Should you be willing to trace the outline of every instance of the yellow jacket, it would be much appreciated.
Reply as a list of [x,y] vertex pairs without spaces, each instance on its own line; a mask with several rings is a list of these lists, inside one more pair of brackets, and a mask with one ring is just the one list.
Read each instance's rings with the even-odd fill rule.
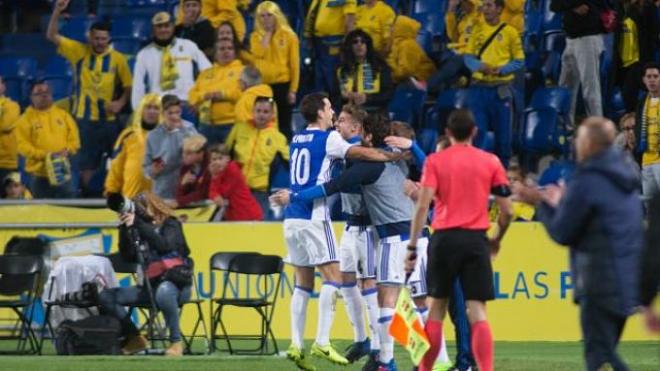
[[211,124],[216,125],[233,124],[235,121],[235,104],[241,96],[241,91],[239,81],[240,75],[244,67],[240,60],[235,60],[224,66],[216,64],[209,68],[201,72],[189,93],[189,103],[198,108],[205,101],[204,97],[207,93],[220,91],[224,100],[217,102],[213,102],[211,106]]
[[17,122],[20,116],[20,108],[18,104],[7,97],[0,96],[0,168],[7,169],[16,169],[18,165],[18,151],[16,139],[16,132],[15,130]]
[[[241,95],[235,106],[235,123],[247,123],[253,119],[253,111],[256,98],[261,97],[273,97],[273,93],[272,89],[269,85],[261,84],[246,89]],[[277,115],[277,111],[275,111],[275,118]],[[275,127],[277,127],[277,122],[275,122]]]
[[366,32],[372,37],[374,49],[384,55],[384,52],[391,40],[391,28],[396,16],[394,10],[387,4],[382,1],[377,1],[372,8],[362,5],[358,7],[356,15],[356,28],[360,28]]
[[269,184],[270,168],[273,161],[278,154],[285,160],[289,161],[289,151],[286,138],[273,124],[269,124],[265,129],[257,129],[251,121],[248,123],[242,123],[234,125],[226,141],[226,146],[232,150],[234,154],[234,158],[239,164],[246,179],[246,181],[250,189],[258,191],[268,191]]
[[115,144],[109,169],[104,188],[106,194],[111,193],[120,193],[127,197],[134,197],[141,192],[152,189],[151,181],[143,175],[143,166],[142,166],[145,153],[145,148],[147,133],[145,129],[130,127],[123,130],[119,136]]
[[[201,12],[201,16],[205,17],[212,23],[213,27],[217,29],[221,23],[227,21],[231,23],[235,30],[240,41],[244,39],[246,32],[246,27],[245,22],[241,13],[238,9],[239,6],[245,7],[251,0],[201,0],[202,7]],[[179,24],[183,22],[183,0],[180,0],[176,19],[176,23]]]
[[259,33],[253,32],[250,37],[250,49],[253,64],[260,72],[264,83],[269,84],[290,82],[289,92],[297,92],[299,84],[300,70],[299,40],[296,34],[286,29],[279,28],[272,37],[268,47],[264,48],[261,43],[262,37]]
[[504,3],[504,8],[501,14],[501,21],[506,23],[512,26],[517,30],[520,35],[522,35],[524,31],[524,14],[525,0],[506,0]]
[[356,0],[312,0],[305,20],[304,31],[303,33],[304,37],[339,37],[345,35],[345,23],[347,15],[355,15],[357,8],[357,4]]
[[395,21],[392,34],[393,42],[391,51],[387,58],[387,62],[392,71],[392,80],[396,83],[410,77],[414,77],[418,80],[426,81],[436,70],[435,66],[428,56],[416,41],[416,36],[421,26],[419,22],[406,16],[398,16]]
[[37,110],[31,107],[27,108],[16,124],[16,137],[18,145],[18,152],[26,158],[26,171],[31,174],[43,177],[47,176],[45,161],[47,154],[66,150],[73,155],[80,147],[79,135],[77,126],[71,115],[62,109],[52,105],[49,109],[42,111]]
[[445,17],[446,33],[451,42],[450,45],[455,52],[459,54],[463,54],[470,38],[477,25],[484,21],[483,15],[475,5],[474,11],[464,16],[459,20],[457,20],[456,13],[448,11]]

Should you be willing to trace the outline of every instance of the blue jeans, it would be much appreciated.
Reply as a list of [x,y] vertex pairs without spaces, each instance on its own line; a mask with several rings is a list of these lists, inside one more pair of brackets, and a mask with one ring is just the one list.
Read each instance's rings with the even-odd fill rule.
[[463,371],[476,364],[471,353],[470,324],[467,317],[466,307],[462,287],[458,277],[454,282],[452,295],[449,301],[449,312],[451,320],[455,328],[455,335],[457,351],[455,366],[460,370]]
[[[122,333],[124,336],[133,335],[138,335],[138,330],[131,320],[129,314],[125,308],[126,305],[137,304],[149,304],[149,299],[147,290],[140,286],[127,287],[107,289],[101,292],[98,300],[102,313],[112,316],[120,320],[122,327]],[[181,333],[179,323],[179,306],[190,298],[191,294],[191,285],[181,289],[169,281],[162,281],[155,290],[155,301],[158,308],[163,314],[170,333],[170,342],[176,342],[181,341]]]
[[470,108],[476,121],[478,128],[478,132],[474,142],[475,146],[482,149],[486,147],[486,140],[488,131],[493,130],[495,137],[495,152],[505,167],[507,167],[512,153],[513,109],[513,94],[511,88],[506,84],[493,86],[487,85],[476,85],[470,87]]
[[199,124],[199,133],[205,136],[209,145],[219,143],[224,143],[230,132],[234,124],[213,125]]
[[80,119],[77,121],[81,143],[81,148],[77,155],[79,156],[79,170],[96,170],[101,166],[104,154],[111,154],[116,140],[122,129],[117,121],[110,122],[100,121],[91,121]]
[[75,192],[72,181],[68,181],[57,186],[53,186],[46,177],[32,175],[30,187],[31,192],[36,199],[42,198],[49,199],[60,199],[75,198]]

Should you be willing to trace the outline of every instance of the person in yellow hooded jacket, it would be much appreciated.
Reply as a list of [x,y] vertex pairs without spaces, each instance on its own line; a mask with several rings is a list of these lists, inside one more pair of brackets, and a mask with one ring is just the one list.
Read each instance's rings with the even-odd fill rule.
[[299,39],[288,23],[286,18],[277,4],[271,1],[263,1],[256,9],[256,19],[255,30],[250,36],[250,51],[253,58],[252,63],[261,73],[263,83],[270,85],[277,108],[277,122],[283,123],[279,128],[287,138],[291,137],[290,123],[291,119],[292,107],[295,103],[300,77],[300,68]]
[[236,120],[235,113],[235,105],[241,96],[241,90],[239,81],[244,65],[237,57],[236,52],[240,48],[235,39],[220,39],[216,45],[215,62],[212,67],[201,72],[189,94],[189,103],[195,107],[199,114],[199,130],[207,139],[210,144],[223,143]]
[[136,111],[134,112],[129,125],[124,129],[117,139],[112,156],[108,173],[105,183],[104,191],[106,195],[110,193],[120,193],[126,197],[132,198],[144,191],[152,190],[152,182],[143,174],[143,160],[145,156],[147,133],[157,127],[161,120],[162,108],[160,95],[153,93],[149,93],[144,96]]
[[506,0],[504,8],[501,15],[501,20],[505,23],[513,27],[517,30],[520,35],[522,35],[524,31],[524,22],[525,0]]
[[[254,117],[253,113],[256,100],[260,97],[269,98],[274,98],[274,94],[272,88],[268,85],[262,83],[262,76],[257,68],[250,66],[246,66],[240,74],[239,83],[242,93],[235,105],[235,116],[237,124],[244,124],[251,121]],[[275,104],[274,108],[275,116],[273,120],[274,127],[278,129],[277,112],[278,108]]]
[[356,16],[356,28],[362,29],[372,37],[374,45],[374,49],[384,57],[389,53],[390,49],[392,29],[396,14],[392,8],[386,2],[379,0],[366,0],[363,5],[358,6]]
[[265,97],[258,97],[254,104],[253,119],[245,123],[234,125],[225,145],[233,152],[233,158],[240,165],[247,184],[255,198],[262,208],[264,215],[268,215],[270,209],[268,200],[271,166],[278,156],[285,161],[289,161],[289,150],[286,137],[280,132],[274,124],[275,110],[274,99]]
[[422,25],[412,18],[405,16],[398,16],[395,21],[392,28],[392,47],[387,59],[388,64],[392,71],[392,79],[396,84],[412,77],[417,80],[426,81],[436,70],[435,66],[416,40],[417,34]]
[[[244,18],[239,9],[240,8],[246,8],[249,4],[251,0],[201,0],[202,8],[202,16],[210,20],[214,28],[218,28],[223,21],[229,21],[233,26],[240,41],[243,41],[246,33],[246,26]],[[183,22],[184,15],[183,8],[184,0],[180,0],[176,18],[176,24],[182,24]]]
[[1,75],[0,77],[0,179],[4,179],[5,176],[17,169],[18,163],[18,156],[15,130],[17,121],[20,116],[20,108],[18,104],[8,97],[5,96],[6,87]]
[[72,116],[64,110],[53,105],[52,93],[48,85],[42,81],[36,81],[30,90],[31,104],[20,118],[16,124],[16,138],[18,146],[18,151],[26,160],[25,170],[31,175],[31,190],[35,198],[75,198],[75,192],[71,177],[69,158],[80,149],[80,140],[77,126]]

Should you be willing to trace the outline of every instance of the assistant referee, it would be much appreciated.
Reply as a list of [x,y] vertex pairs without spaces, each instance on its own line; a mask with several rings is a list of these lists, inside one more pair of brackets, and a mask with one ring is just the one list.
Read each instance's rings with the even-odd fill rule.
[[[408,272],[412,271],[416,258],[416,243],[425,222],[430,202],[434,199],[435,207],[432,227],[434,231],[429,248],[427,281],[429,298],[429,315],[425,330],[431,345],[418,370],[430,371],[437,356],[442,336],[442,321],[445,317],[453,283],[458,276],[463,286],[472,332],[472,351],[480,371],[492,371],[494,355],[492,334],[486,316],[485,302],[494,299],[491,256],[497,254],[502,239],[512,219],[513,211],[509,197],[511,193],[505,171],[499,159],[494,155],[473,147],[472,140],[477,133],[474,117],[468,110],[456,110],[448,117],[447,134],[452,144],[449,148],[427,157],[422,174],[421,188],[411,229],[406,266]],[[489,227],[488,204],[490,194],[494,195],[500,210],[497,229],[493,238],[488,239],[486,233]]]

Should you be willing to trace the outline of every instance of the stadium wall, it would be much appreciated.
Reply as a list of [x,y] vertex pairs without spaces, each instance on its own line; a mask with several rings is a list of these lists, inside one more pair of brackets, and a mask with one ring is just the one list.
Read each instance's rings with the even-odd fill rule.
[[[504,241],[502,251],[494,262],[495,274],[495,285],[497,300],[489,304],[488,308],[495,337],[499,340],[518,341],[574,341],[580,339],[577,308],[572,303],[573,286],[567,264],[567,250],[551,242],[541,225],[536,223],[514,223]],[[195,269],[202,299],[220,295],[222,288],[221,277],[217,274],[209,274],[209,259],[217,251],[257,251],[264,254],[285,255],[285,249],[281,223],[186,223],[185,232],[196,265]],[[0,233],[0,244],[4,245],[14,235],[28,236],[41,235],[55,239],[97,232],[102,234],[106,252],[116,250],[117,233],[115,229],[2,229]],[[290,338],[289,306],[293,285],[292,268],[287,266],[278,299],[274,322],[274,331],[277,338]],[[257,331],[260,324],[255,313],[228,308],[224,316],[230,332]],[[337,303],[337,314],[332,334],[333,338],[351,339],[353,334],[340,299]],[[654,340],[643,328],[640,316],[635,316],[629,322],[624,335],[624,340]],[[243,280],[229,288],[231,293],[259,293],[263,283],[252,280]],[[317,301],[311,300],[305,337],[313,339],[316,329]],[[182,325],[185,332],[190,332],[196,314],[192,306],[184,310]],[[342,225],[338,222],[334,226],[339,239],[342,232]],[[454,339],[453,334],[449,325],[445,330],[447,338]],[[204,307],[207,324],[210,319],[207,302]],[[268,281],[268,291],[272,296],[274,283]],[[50,220],[63,220],[54,214]],[[120,281],[125,285],[131,283],[125,278]],[[316,283],[316,289],[320,288],[320,276]]]

